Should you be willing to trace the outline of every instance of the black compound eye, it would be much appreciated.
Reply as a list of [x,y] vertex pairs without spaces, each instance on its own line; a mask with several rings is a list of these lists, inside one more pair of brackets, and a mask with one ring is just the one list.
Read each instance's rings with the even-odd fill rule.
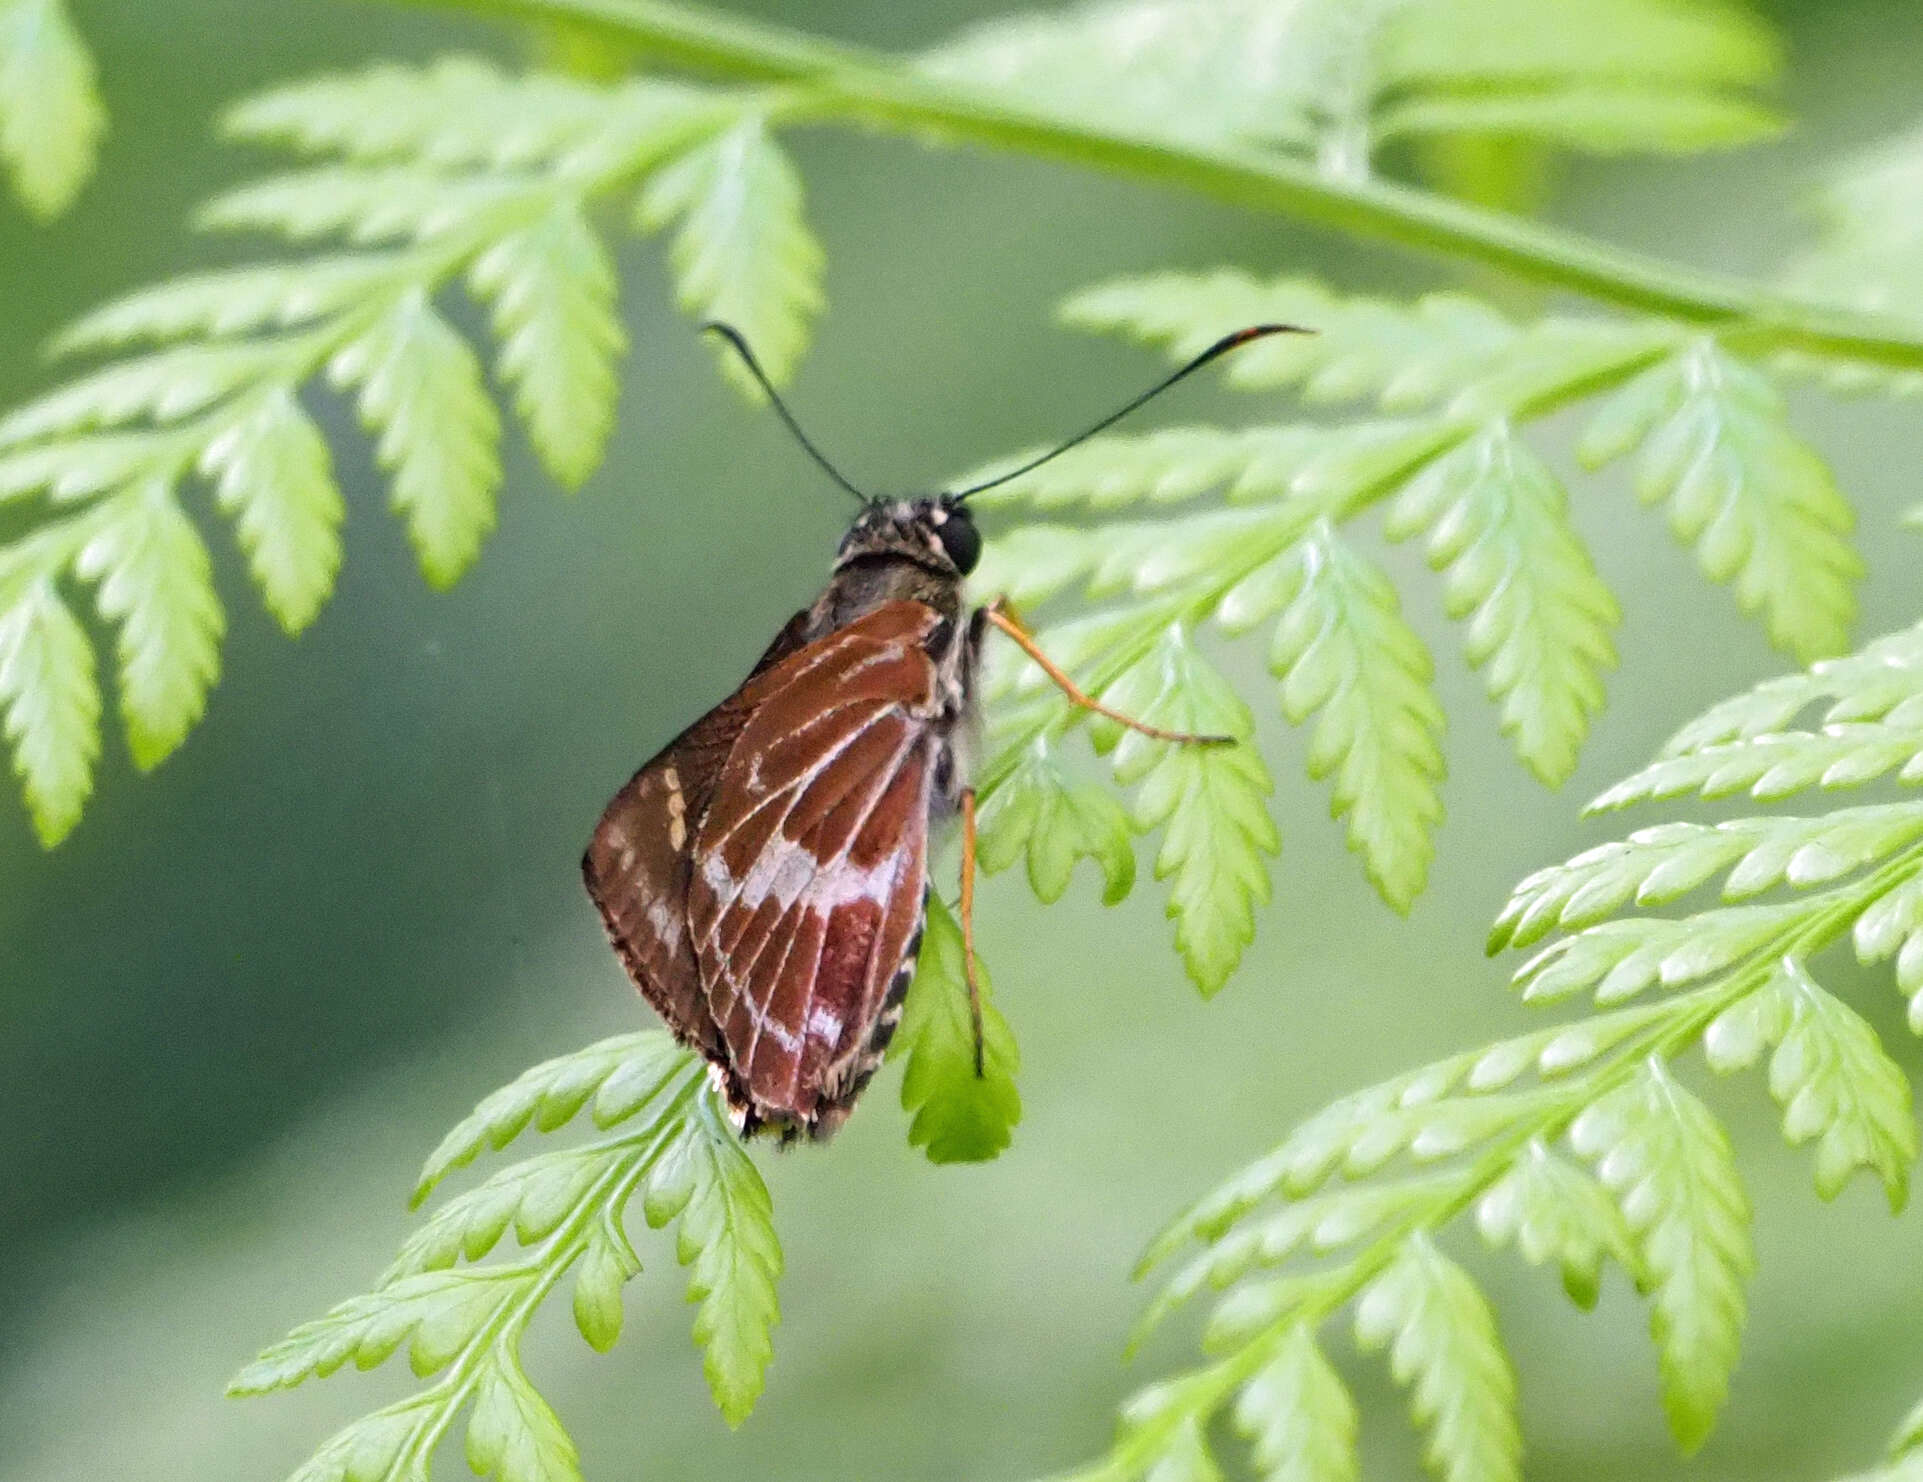
[[936,527],[936,536],[946,554],[961,574],[965,576],[972,572],[980,558],[982,542],[980,534],[966,511],[958,506],[951,509],[946,520]]

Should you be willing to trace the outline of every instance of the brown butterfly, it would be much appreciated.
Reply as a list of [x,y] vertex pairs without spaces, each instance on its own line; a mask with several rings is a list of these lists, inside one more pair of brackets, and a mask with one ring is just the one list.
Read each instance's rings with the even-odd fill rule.
[[906,500],[873,500],[851,486],[803,433],[735,329],[706,325],[733,347],[808,456],[865,506],[840,544],[828,588],[785,626],[738,689],[641,768],[605,809],[582,862],[587,886],[626,969],[674,1034],[707,1057],[745,1135],[763,1127],[824,1140],[840,1126],[880,1062],[898,1022],[923,930],[930,824],[959,812],[964,828],[960,909],[980,1071],[980,1009],[973,954],[974,793],[968,784],[978,656],[987,625],[1008,633],[1076,704],[1165,741],[1219,740],[1162,730],[1118,714],[1091,698],[1047,658],[1004,601],[970,609],[963,588],[982,546],[966,500],[1060,455],[1231,349],[1293,326],[1259,325],[1225,337],[1110,416],[1020,468],[962,491]]

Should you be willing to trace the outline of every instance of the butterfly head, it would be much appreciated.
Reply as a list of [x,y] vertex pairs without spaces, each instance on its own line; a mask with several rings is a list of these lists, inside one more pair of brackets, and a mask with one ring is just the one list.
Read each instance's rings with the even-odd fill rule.
[[842,541],[836,562],[838,568],[863,559],[904,558],[947,575],[968,576],[980,558],[982,539],[964,502],[945,495],[903,500],[879,500],[868,504]]

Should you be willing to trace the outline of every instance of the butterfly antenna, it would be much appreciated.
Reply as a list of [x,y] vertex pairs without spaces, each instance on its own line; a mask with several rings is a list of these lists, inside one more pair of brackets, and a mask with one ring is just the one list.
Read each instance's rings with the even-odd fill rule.
[[1049,462],[1107,429],[1178,383],[1222,356],[1254,340],[1281,333],[1314,333],[1304,327],[1282,324],[1260,324],[1236,331],[1221,338],[1169,375],[1121,407],[1061,444],[1012,470],[962,490],[953,492],[951,497],[959,501],[1011,481]]
[[813,461],[842,489],[864,503],[872,502],[871,497],[853,485],[827,458],[806,434],[773,386],[743,335],[731,325],[716,320],[701,325],[702,332],[717,335],[733,349],[797,442]]

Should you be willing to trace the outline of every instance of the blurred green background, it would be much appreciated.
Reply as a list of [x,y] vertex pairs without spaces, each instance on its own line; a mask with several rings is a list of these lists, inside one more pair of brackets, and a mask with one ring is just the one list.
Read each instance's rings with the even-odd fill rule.
[[[335,1379],[274,1400],[223,1401],[222,1382],[255,1348],[367,1282],[401,1236],[411,1172],[448,1123],[528,1062],[645,1021],[578,886],[575,859],[604,797],[673,731],[720,696],[820,580],[847,511],[775,426],[725,388],[668,299],[653,243],[624,252],[630,355],[618,433],[604,470],[570,501],[513,448],[499,534],[451,595],[425,589],[355,433],[335,441],[352,512],[340,592],[306,638],[286,642],[252,599],[226,533],[215,543],[233,631],[206,723],[154,778],[136,781],[112,742],[88,820],[56,855],[40,854],[9,789],[0,811],[0,1477],[52,1482],[160,1472],[201,1482],[278,1482],[337,1423],[403,1391],[404,1374]],[[1152,882],[1107,913],[1087,880],[1045,913],[1012,876],[984,889],[981,942],[1023,1046],[1026,1116],[1011,1152],[987,1168],[934,1171],[907,1147],[891,1074],[832,1147],[764,1158],[790,1260],[771,1387],[751,1423],[730,1434],[706,1400],[670,1251],[649,1239],[622,1346],[596,1359],[553,1312],[535,1334],[529,1365],[581,1442],[590,1478],[1022,1478],[1069,1466],[1105,1445],[1116,1400],[1186,1349],[1176,1332],[1124,1370],[1118,1351],[1139,1300],[1125,1273],[1156,1223],[1336,1093],[1528,1021],[1479,951],[1483,929],[1518,875],[1624,826],[1578,822],[1577,802],[1645,757],[1678,720],[1782,663],[1615,480],[1579,482],[1577,514],[1627,612],[1612,699],[1572,786],[1551,796],[1515,764],[1409,552],[1390,557],[1442,667],[1451,769],[1435,884],[1406,922],[1381,908],[1301,770],[1302,739],[1267,716],[1286,849],[1256,945],[1230,989],[1205,1006],[1180,977]],[[1407,291],[1447,281],[1432,265],[1265,219],[1037,163],[822,132],[795,140],[829,262],[830,312],[793,395],[820,440],[869,483],[909,487],[1082,423],[1151,374],[1146,354],[1054,330],[1051,305],[1084,281],[1161,264],[1321,271],[1349,290]],[[1617,1287],[1585,1318],[1539,1272],[1476,1254],[1520,1369],[1532,1477],[1815,1477],[1866,1460],[1923,1383],[1923,1228],[1861,1184],[1822,1207],[1754,1077],[1721,1088],[1759,1211],[1752,1323],[1725,1424],[1695,1462],[1678,1460],[1663,1430],[1642,1311]],[[56,325],[117,290],[248,250],[186,234],[192,203],[264,162],[214,141],[216,111],[250,88],[319,68],[466,48],[516,56],[514,37],[461,19],[330,0],[76,0],[114,115],[102,173],[71,216],[46,230],[0,203],[0,403],[47,384],[37,348]],[[1905,0],[1770,5],[1790,49],[1785,101],[1799,127],[1779,144],[1690,162],[1576,165],[1547,209],[1569,224],[1694,263],[1766,271],[1808,231],[1803,209],[1822,161],[1914,118],[1923,10]],[[1918,407],[1807,395],[1796,411],[1858,505],[1869,564],[1862,635],[1916,619],[1915,549],[1893,516],[1917,497]],[[766,0],[737,8],[880,46],[917,46],[997,7],[968,0]],[[1370,1478],[1415,1475],[1415,1444],[1377,1363],[1355,1363]],[[1916,1066],[1885,985],[1854,995]],[[1165,420],[1209,410],[1213,392],[1191,389]]]

